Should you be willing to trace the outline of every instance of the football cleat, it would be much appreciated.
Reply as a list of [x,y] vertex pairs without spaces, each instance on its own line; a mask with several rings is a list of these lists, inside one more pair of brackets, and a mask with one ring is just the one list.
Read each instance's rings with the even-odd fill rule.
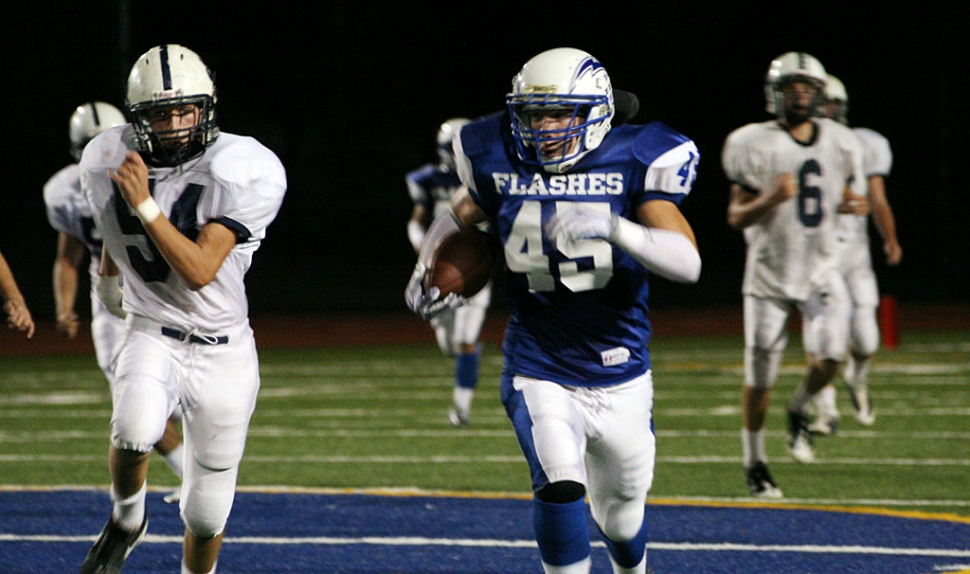
[[840,419],[838,411],[833,412],[826,409],[820,409],[814,421],[808,427],[810,432],[814,434],[827,435],[836,435]]
[[870,426],[875,422],[875,417],[868,394],[867,384],[865,382],[852,384],[847,382],[847,385],[852,403],[854,416],[859,423],[864,426]]
[[173,490],[169,493],[164,496],[163,501],[166,503],[172,504],[175,503],[175,504],[179,503],[181,498],[182,486],[180,485]]
[[777,499],[783,497],[782,491],[773,480],[769,472],[766,464],[762,461],[758,461],[750,467],[745,468],[745,473],[750,493],[753,497]]
[[461,409],[456,405],[452,405],[449,411],[449,420],[452,425],[459,428],[465,427],[469,424],[470,418],[470,413],[466,410]]
[[815,455],[814,450],[812,447],[812,439],[807,416],[801,413],[789,409],[788,414],[789,427],[788,432],[787,443],[790,455],[797,462],[804,463],[813,462]]
[[143,538],[147,530],[147,515],[137,531],[129,533],[119,527],[110,519],[101,532],[82,563],[79,574],[120,574],[123,565],[127,557]]

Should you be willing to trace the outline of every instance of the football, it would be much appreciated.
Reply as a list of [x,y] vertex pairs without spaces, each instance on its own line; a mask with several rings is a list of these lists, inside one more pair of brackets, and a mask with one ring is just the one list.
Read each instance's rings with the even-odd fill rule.
[[492,278],[496,257],[491,238],[486,232],[474,227],[467,227],[444,238],[438,248],[426,277],[426,289],[432,286],[438,287],[442,296],[452,293],[457,293],[466,298],[477,294]]

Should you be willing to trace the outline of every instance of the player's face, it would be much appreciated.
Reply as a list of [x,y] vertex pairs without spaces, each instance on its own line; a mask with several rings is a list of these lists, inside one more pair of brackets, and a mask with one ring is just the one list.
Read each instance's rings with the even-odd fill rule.
[[782,93],[784,94],[786,110],[797,113],[802,112],[806,113],[810,108],[814,98],[818,92],[816,87],[812,83],[795,80],[782,86]]
[[[530,126],[532,130],[554,130],[565,135],[565,130],[582,124],[586,118],[578,116],[573,118],[573,108],[551,108],[545,107],[528,111]],[[580,142],[578,136],[566,139],[560,138],[539,140],[539,151],[543,157],[553,157],[571,154],[575,151]]]
[[168,148],[173,149],[186,145],[191,140],[194,129],[198,125],[200,117],[200,108],[194,104],[181,104],[179,105],[155,108],[148,112],[148,117],[152,130],[156,134],[163,145]]

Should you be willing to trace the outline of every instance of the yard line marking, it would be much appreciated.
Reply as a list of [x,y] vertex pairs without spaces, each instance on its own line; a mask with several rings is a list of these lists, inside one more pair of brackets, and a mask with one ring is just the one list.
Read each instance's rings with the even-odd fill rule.
[[[405,464],[424,464],[429,463],[450,464],[491,463],[522,463],[521,455],[493,455],[471,456],[434,455],[428,456],[382,456],[317,455],[275,456],[247,455],[242,459],[248,463],[266,463],[270,464],[289,463],[319,463],[334,464],[338,463]],[[839,465],[898,466],[970,466],[970,460],[964,459],[917,458],[883,459],[859,458],[832,458],[818,457],[811,465]],[[98,455],[13,454],[15,455],[0,455],[0,463],[47,462],[81,462],[104,461],[106,457]],[[739,464],[741,459],[737,456],[657,456],[657,463],[680,464]],[[803,464],[787,460],[778,460],[772,464]]]
[[[249,436],[268,438],[283,438],[292,437],[321,438],[335,437],[352,438],[379,437],[436,438],[460,438],[465,437],[502,438],[514,436],[512,429],[463,429],[457,432],[452,428],[439,430],[387,429],[332,428],[313,430],[254,424],[249,429]],[[872,439],[970,440],[970,432],[946,431],[921,431],[905,432],[862,430],[855,431],[839,430],[838,437]],[[92,440],[103,439],[107,434],[103,431],[86,431],[66,430],[33,432],[29,433],[0,431],[0,443],[48,442],[58,440]],[[660,438],[688,438],[723,437],[734,439],[739,433],[735,430],[660,429],[654,432]],[[767,437],[786,437],[787,431],[775,430],[764,432]]]
[[[819,553],[824,554],[870,554],[904,556],[970,557],[970,550],[950,548],[905,548],[866,546],[794,545],[765,545],[726,543],[670,543],[648,542],[647,549],[677,551]],[[326,546],[345,545],[479,547],[516,548],[536,548],[535,540],[459,539],[415,537],[227,537],[222,540],[224,544],[277,545],[322,545]],[[72,536],[0,534],[0,542],[82,542],[95,540],[96,536]],[[184,537],[147,534],[141,544],[182,544]],[[601,541],[594,541],[592,545],[598,547],[606,547]]]

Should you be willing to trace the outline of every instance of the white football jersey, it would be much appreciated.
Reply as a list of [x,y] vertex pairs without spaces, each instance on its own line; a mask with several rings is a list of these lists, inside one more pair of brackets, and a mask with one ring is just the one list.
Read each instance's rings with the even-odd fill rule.
[[43,189],[43,193],[47,218],[50,224],[56,231],[65,233],[83,242],[90,252],[89,273],[94,284],[100,265],[102,240],[100,233],[95,226],[92,212],[80,188],[80,165],[73,163],[56,172],[46,183]]
[[[866,178],[877,176],[888,177],[892,166],[892,153],[888,139],[877,132],[867,128],[855,128],[851,131],[859,138],[863,152],[863,168]],[[847,249],[868,249],[869,242],[868,223],[868,216],[859,216],[847,214],[839,214],[839,237]]]
[[214,333],[247,320],[248,308],[244,277],[269,225],[278,214],[286,189],[285,169],[276,155],[253,138],[224,133],[200,156],[175,167],[149,168],[149,182],[153,198],[163,213],[184,235],[194,240],[203,226],[211,222],[219,222],[237,233],[237,243],[223,263],[212,282],[197,291],[190,290],[164,260],[137,217],[116,190],[107,172],[120,166],[127,151],[134,148],[131,126],[118,126],[96,137],[85,149],[81,162],[81,185],[109,253],[121,270],[125,284],[124,307],[126,311],[184,331],[200,330]]
[[815,282],[828,271],[837,269],[837,206],[842,200],[845,187],[849,184],[854,194],[866,194],[866,184],[862,168],[862,153],[858,138],[846,127],[829,119],[814,119],[817,129],[813,141],[807,145],[795,141],[786,129],[773,120],[741,127],[729,134],[722,151],[722,165],[729,180],[755,193],[763,193],[772,187],[777,176],[787,173],[795,173],[800,192],[797,196],[779,205],[757,222],[743,229],[747,245],[746,265],[742,291],[747,295],[802,301],[807,299]]

